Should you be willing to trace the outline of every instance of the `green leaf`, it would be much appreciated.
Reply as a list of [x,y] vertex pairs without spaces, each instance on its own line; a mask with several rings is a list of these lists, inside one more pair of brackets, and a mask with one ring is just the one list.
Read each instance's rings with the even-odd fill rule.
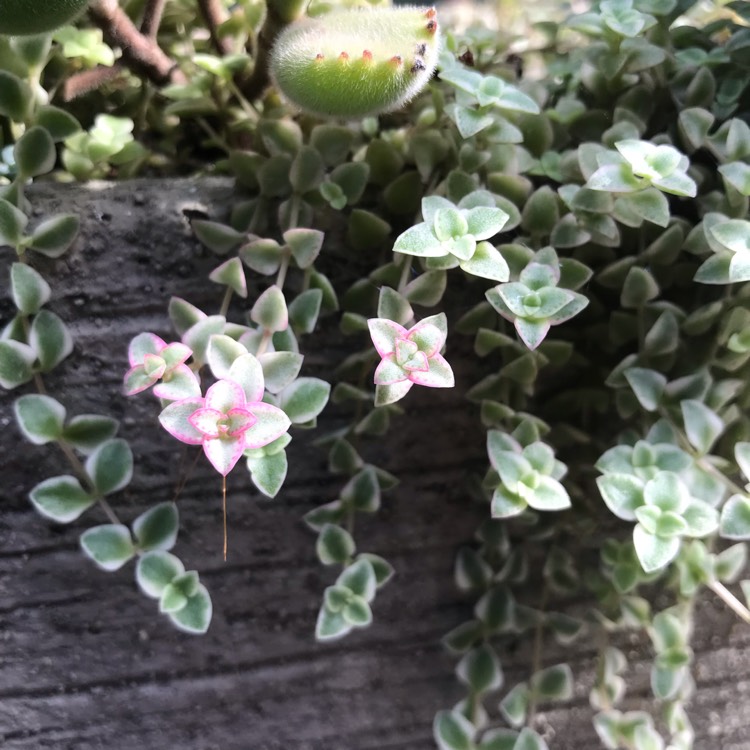
[[165,551],[171,549],[176,542],[179,524],[179,518],[176,504],[172,502],[165,502],[159,504],[137,517],[132,524],[133,533],[141,550],[149,551],[156,550]]
[[280,392],[294,381],[300,370],[304,356],[295,352],[269,352],[261,355],[257,360],[261,366],[266,389],[272,394],[276,394]]
[[32,322],[29,337],[29,343],[36,353],[42,372],[49,372],[71,353],[73,349],[73,340],[67,327],[57,315],[43,308],[34,318]]
[[28,394],[18,398],[14,403],[14,410],[17,422],[24,436],[33,444],[42,445],[61,438],[66,411],[62,404],[48,396],[36,394]]
[[324,233],[317,230],[306,228],[294,228],[286,231],[283,236],[286,244],[290,249],[293,257],[299,267],[304,269],[310,267],[318,256],[322,247],[324,239]]
[[561,664],[547,668],[532,675],[530,682],[530,690],[538,699],[543,701],[570,700],[573,696],[573,674],[568,664]]
[[464,654],[456,669],[459,680],[469,687],[473,693],[480,694],[498,689],[502,686],[503,678],[500,663],[494,650],[486,643]]
[[670,217],[669,204],[667,199],[657,188],[649,188],[621,197],[617,201],[623,209],[642,220],[664,227],[668,225]]
[[276,285],[272,285],[263,292],[252,307],[250,314],[251,320],[270,332],[284,331],[288,326],[288,312],[283,291]]
[[676,557],[680,548],[680,537],[663,538],[647,532],[639,523],[634,529],[633,540],[640,563],[646,573],[650,573],[663,568]]
[[235,361],[244,356],[249,355],[246,347],[224,334],[213,334],[209,338],[206,354],[206,359],[211,371],[215,378],[220,379],[231,378],[231,369]]
[[36,510],[42,515],[59,523],[68,523],[75,520],[87,509],[95,503],[95,498],[85,491],[74,476],[64,475],[45,480],[34,487],[31,491],[29,497]]
[[643,368],[631,367],[624,371],[624,376],[632,389],[642,407],[647,411],[652,412],[657,410],[663,397],[667,382],[667,378],[663,375],[655,371]]
[[190,597],[185,605],[177,612],[170,614],[170,619],[177,628],[184,632],[197,635],[204,634],[208,629],[212,616],[212,604],[210,596],[204,585],[200,584],[195,594]]
[[245,238],[244,234],[235,230],[231,227],[220,223],[211,221],[194,219],[191,223],[191,227],[199,241],[209,249],[218,255],[224,255],[239,248]]
[[315,636],[318,641],[327,641],[336,639],[342,637],[350,632],[352,628],[351,624],[345,620],[341,612],[333,612],[324,606],[320,609],[317,621]]
[[720,581],[731,583],[735,582],[746,567],[748,554],[747,545],[743,543],[738,543],[724,550],[714,557],[714,573]]
[[624,520],[631,521],[636,521],[635,510],[644,503],[642,482],[634,476],[627,474],[608,474],[597,479],[597,485],[602,496],[609,509],[618,517]]
[[712,410],[700,401],[689,399],[681,401],[680,405],[685,426],[685,431],[689,441],[701,454],[707,453],[717,438],[723,431],[725,426],[722,419]]
[[116,571],[132,558],[135,554],[135,549],[128,529],[125,525],[113,524],[107,524],[89,529],[82,534],[80,540],[83,551],[91,559],[102,569],[108,571]]
[[133,458],[131,450],[128,444],[125,440],[117,438],[108,441],[99,446],[88,458],[85,465],[86,471],[98,493],[105,495],[114,493],[128,485],[131,480],[133,471]]
[[15,305],[22,315],[34,315],[50,299],[51,290],[49,286],[39,273],[24,263],[12,263],[11,268],[11,291]]
[[549,750],[547,744],[542,737],[532,730],[528,728],[522,729],[514,747],[513,750]]
[[23,235],[23,232],[28,222],[28,219],[25,214],[9,202],[0,197],[0,246],[7,245],[14,247],[18,246]]
[[733,219],[719,223],[710,228],[711,235],[725,248],[735,253],[750,252],[750,222],[743,220],[737,220]]
[[39,224],[31,235],[30,248],[48,257],[53,258],[59,257],[69,249],[78,234],[80,226],[80,219],[77,215],[69,214],[62,214],[52,217]]
[[55,142],[60,142],[72,136],[81,130],[81,126],[76,118],[65,110],[49,105],[44,105],[37,109],[35,115],[35,123],[45,129],[50,135]]
[[722,509],[720,520],[720,533],[723,538],[738,540],[750,540],[750,498],[744,495],[735,494],[728,499]]
[[350,534],[344,528],[331,524],[325,524],[320,531],[316,545],[316,552],[319,559],[324,565],[337,564],[344,564],[353,557],[356,550],[354,541]]
[[659,288],[657,283],[652,274],[646,270],[635,265],[629,270],[625,280],[621,296],[621,304],[626,308],[638,308],[643,306],[648,302],[657,297],[659,293]]
[[254,484],[265,496],[272,498],[276,496],[284,483],[287,474],[288,464],[286,452],[282,450],[280,452],[258,458],[247,458],[247,466]]
[[525,723],[530,694],[526,683],[520,683],[513,688],[502,700],[499,707],[502,715],[511,726],[516,727],[520,727]]
[[73,417],[63,430],[62,437],[67,443],[82,453],[87,455],[94,451],[101,443],[113,437],[116,433],[119,425],[118,421],[110,417],[90,414]]
[[402,325],[409,322],[413,316],[413,311],[411,306],[405,297],[388,286],[383,286],[380,291],[377,313],[377,317],[394,321]]
[[368,602],[359,596],[351,596],[342,610],[342,615],[345,621],[354,627],[368,627],[372,622],[372,612]]
[[30,346],[11,339],[0,340],[0,385],[7,389],[13,389],[30,380],[33,375],[32,363],[36,360],[36,353]]
[[20,175],[24,178],[34,177],[49,173],[54,167],[56,159],[56,151],[54,142],[47,130],[42,127],[35,126],[28,129],[16,143],[14,149],[14,158]]
[[144,593],[151,598],[160,598],[165,588],[177,577],[185,572],[184,566],[178,558],[166,551],[152,551],[142,555],[139,559],[136,568],[136,581]]
[[323,292],[319,289],[308,289],[296,297],[289,305],[289,316],[290,322],[295,331],[300,334],[308,334],[314,332],[320,311],[323,297]]
[[299,378],[281,391],[279,395],[279,406],[287,415],[294,424],[303,424],[316,418],[327,404],[331,387],[329,383],[316,378]]
[[324,164],[322,159],[315,148],[306,145],[301,147],[295,156],[292,162],[289,175],[290,182],[294,191],[299,194],[305,193],[313,189],[322,181],[324,174]]
[[336,585],[346,587],[354,594],[361,597],[367,602],[371,602],[374,598],[377,586],[377,581],[373,567],[366,558],[361,558],[343,570],[336,581]]
[[7,117],[16,122],[22,122],[25,118],[30,105],[34,97],[28,85],[19,78],[6,70],[0,70],[0,114]]
[[456,711],[441,711],[436,715],[433,725],[433,736],[440,750],[474,750],[473,738],[475,733],[475,727],[460,713]]
[[370,563],[374,571],[377,584],[377,588],[380,588],[390,581],[394,574],[394,570],[393,566],[380,556],[369,553],[360,553],[357,557],[358,560],[363,559]]
[[240,258],[236,256],[221,264],[209,274],[209,279],[214,282],[231,288],[233,292],[243,299],[247,297],[247,284],[246,279]]
[[376,473],[373,467],[367,466],[356,474],[341,491],[341,500],[354,509],[361,512],[375,512],[380,508],[381,492]]

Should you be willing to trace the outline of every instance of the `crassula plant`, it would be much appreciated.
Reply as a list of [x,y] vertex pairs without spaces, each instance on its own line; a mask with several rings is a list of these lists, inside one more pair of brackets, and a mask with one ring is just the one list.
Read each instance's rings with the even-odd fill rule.
[[[587,10],[534,27],[535,50],[483,27],[451,28],[433,7],[391,9],[386,2],[267,0],[267,5],[202,2],[199,34],[190,2],[174,3],[169,23],[161,24],[164,2],[146,2],[142,12],[109,0],[93,0],[85,17],[61,29],[85,4],[57,2],[32,17],[18,1],[0,7],[0,231],[13,307],[0,337],[0,383],[11,395],[17,429],[33,445],[58,444],[70,471],[28,483],[29,500],[50,523],[81,523],[96,506],[107,522],[81,531],[81,549],[101,570],[115,572],[132,561],[139,588],[177,628],[198,635],[211,626],[209,589],[176,557],[180,516],[171,498],[155,498],[153,507],[132,519],[117,499],[138,468],[115,420],[106,414],[68,414],[65,393],[48,393],[47,374],[68,364],[74,337],[55,310],[54,263],[75,243],[80,223],[75,215],[36,216],[33,180],[129,177],[145,169],[179,172],[206,159],[236,184],[232,206],[192,218],[191,232],[218,260],[208,279],[218,289],[215,308],[204,310],[177,296],[167,304],[172,337],[141,331],[122,355],[123,396],[159,399],[153,426],[201,453],[216,473],[218,494],[230,474],[265,497],[283,499],[285,478],[295,471],[286,451],[298,430],[315,428],[338,488],[305,515],[320,563],[333,568],[311,631],[321,642],[352,636],[377,618],[379,592],[398,573],[356,526],[360,514],[374,515],[399,479],[372,459],[374,441],[387,445],[395,425],[409,421],[415,390],[458,388],[482,435],[464,492],[482,511],[476,534],[457,553],[454,581],[473,607],[445,638],[465,698],[437,714],[432,731],[439,750],[543,750],[548,747],[537,709],[573,696],[579,675],[545,657],[544,643],[596,642],[598,664],[589,692],[594,730],[605,748],[690,750],[695,736],[689,720],[694,604],[706,589],[749,625],[750,423],[746,414],[750,360],[750,125],[748,4],[678,0],[601,0]],[[622,710],[630,676],[624,632],[640,632],[651,642],[653,703],[640,712]],[[325,380],[312,376],[306,357],[322,318],[335,319],[348,352]],[[506,686],[502,663],[505,648],[524,636],[534,643],[526,680]],[[324,419],[329,401],[348,419],[331,430]],[[118,107],[108,102],[116,81]]]

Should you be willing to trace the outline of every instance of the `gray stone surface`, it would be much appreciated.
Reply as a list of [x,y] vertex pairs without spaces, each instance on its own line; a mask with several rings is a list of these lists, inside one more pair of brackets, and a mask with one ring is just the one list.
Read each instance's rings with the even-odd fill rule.
[[[451,572],[456,548],[469,538],[482,512],[469,506],[463,487],[467,470],[481,461],[482,441],[458,392],[434,392],[409,397],[408,416],[388,447],[374,443],[364,447],[367,456],[385,463],[402,481],[376,517],[357,526],[361,549],[382,554],[396,566],[398,577],[377,597],[374,627],[334,644],[316,645],[312,634],[322,591],[336,575],[315,562],[314,537],[300,520],[305,511],[335,497],[341,483],[326,473],[325,454],[311,445],[312,434],[298,432],[290,449],[290,475],[277,500],[261,499],[239,471],[229,481],[230,560],[221,560],[220,482],[201,458],[178,498],[182,526],[176,553],[201,575],[213,595],[214,619],[209,633],[200,639],[176,632],[134,585],[132,565],[112,575],[101,572],[83,558],[77,547],[81,530],[106,519],[94,509],[72,526],[56,527],[33,512],[26,497],[35,482],[68,469],[56,450],[22,443],[13,422],[8,394],[0,394],[2,477],[0,516],[0,745],[6,750],[423,750],[432,748],[430,724],[436,711],[451,705],[462,695],[438,638],[468,615],[470,608],[453,587]],[[114,186],[38,186],[33,200],[41,212],[76,210],[83,216],[83,232],[72,252],[59,261],[36,263],[54,286],[52,308],[70,323],[76,342],[75,354],[47,380],[49,389],[72,413],[107,412],[123,420],[122,433],[136,448],[136,473],[131,487],[115,499],[116,510],[127,522],[153,503],[169,499],[192,456],[156,426],[157,401],[146,395],[127,400],[119,394],[128,340],[143,329],[169,336],[166,303],[175,293],[209,310],[218,310],[221,293],[205,276],[217,263],[192,237],[182,209],[202,207],[214,218],[228,209],[232,188],[223,180],[127,183]],[[708,599],[700,604],[695,644],[698,689],[692,710],[700,750],[741,750],[750,747],[747,715],[750,685],[749,631]],[[592,729],[587,701],[596,644],[585,640],[571,648],[545,651],[545,665],[568,659],[581,679],[573,704],[539,714],[537,724],[555,750],[595,750],[601,746]],[[305,342],[307,374],[326,376],[345,353],[334,320]],[[625,641],[632,667],[631,708],[648,701],[648,644]],[[502,653],[507,685],[527,678],[530,661],[527,644]],[[3,320],[10,314],[5,271],[0,304]],[[0,250],[3,266],[13,260],[8,250]],[[420,431],[420,418],[429,419],[430,430]]]

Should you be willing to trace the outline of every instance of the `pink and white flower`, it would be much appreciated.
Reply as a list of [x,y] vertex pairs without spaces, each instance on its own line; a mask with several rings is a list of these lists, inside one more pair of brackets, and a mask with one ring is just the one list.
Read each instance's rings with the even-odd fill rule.
[[440,353],[445,342],[447,331],[447,323],[444,313],[423,319],[409,330],[389,319],[379,318],[367,320],[373,344],[382,359],[375,372],[374,381],[376,385],[376,405],[383,405],[397,401],[405,395],[414,384],[437,388],[454,387],[454,376],[450,366]]
[[169,400],[180,399],[200,394],[200,386],[196,375],[185,363],[192,353],[190,348],[179,342],[167,343],[153,333],[141,333],[131,341],[128,352],[130,368],[124,377],[124,390],[126,395],[133,395],[143,391],[155,384],[154,393],[157,397]]
[[264,391],[262,382],[254,387],[254,392],[247,394],[240,384],[232,380],[221,379],[209,388],[204,398],[198,397],[185,398],[168,405],[161,413],[159,419],[163,427],[177,439],[188,444],[201,445],[208,460],[221,475],[226,476],[232,469],[246,450],[262,448],[280,437],[286,432],[291,423],[286,414],[279,408],[261,401]]

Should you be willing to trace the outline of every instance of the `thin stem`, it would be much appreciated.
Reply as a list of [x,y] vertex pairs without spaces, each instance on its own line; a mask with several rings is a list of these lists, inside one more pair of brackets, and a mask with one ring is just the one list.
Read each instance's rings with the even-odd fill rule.
[[[540,616],[535,628],[532,656],[532,667],[531,672],[532,676],[540,671],[542,653],[544,629],[544,618]],[[528,707],[527,726],[531,728],[535,717],[537,699],[532,695]],[[541,593],[538,611],[541,615],[546,608],[549,591],[546,581]]]
[[226,475],[222,479],[222,494],[223,516],[223,534],[224,536],[223,555],[225,563],[227,559],[227,550],[228,546],[227,535],[227,514],[226,491]]
[[273,336],[273,332],[266,328],[264,331],[256,353],[256,358],[264,354]]
[[721,598],[724,603],[741,619],[746,623],[750,625],[750,610],[737,599],[723,584],[718,581],[712,581],[707,584],[710,589]]
[[402,269],[397,291],[402,294],[409,281],[409,278],[411,274],[412,266],[412,257],[408,255],[404,255],[404,263]]
[[211,138],[218,147],[222,149],[228,154],[232,151],[231,147],[223,137],[219,135],[217,131],[208,123],[204,117],[196,117],[195,120],[198,124]]
[[198,5],[207,29],[209,33],[212,44],[217,52],[221,55],[229,54],[230,50],[228,43],[218,33],[218,28],[222,22],[222,7],[219,0],[198,0]]
[[110,46],[120,47],[122,51],[121,63],[137,74],[144,76],[158,85],[170,83],[184,83],[186,79],[173,60],[161,49],[154,39],[141,33],[135,26],[116,0],[98,0],[89,7],[89,13],[95,25],[103,31],[104,39]]
[[229,285],[226,289],[221,305],[220,309],[218,314],[223,317],[226,317],[233,294],[233,289]]
[[257,37],[253,72],[241,86],[242,91],[246,98],[252,101],[261,95],[270,82],[270,77],[268,72],[270,51],[279,33],[287,26],[303,14],[306,0],[268,0],[266,17]]

